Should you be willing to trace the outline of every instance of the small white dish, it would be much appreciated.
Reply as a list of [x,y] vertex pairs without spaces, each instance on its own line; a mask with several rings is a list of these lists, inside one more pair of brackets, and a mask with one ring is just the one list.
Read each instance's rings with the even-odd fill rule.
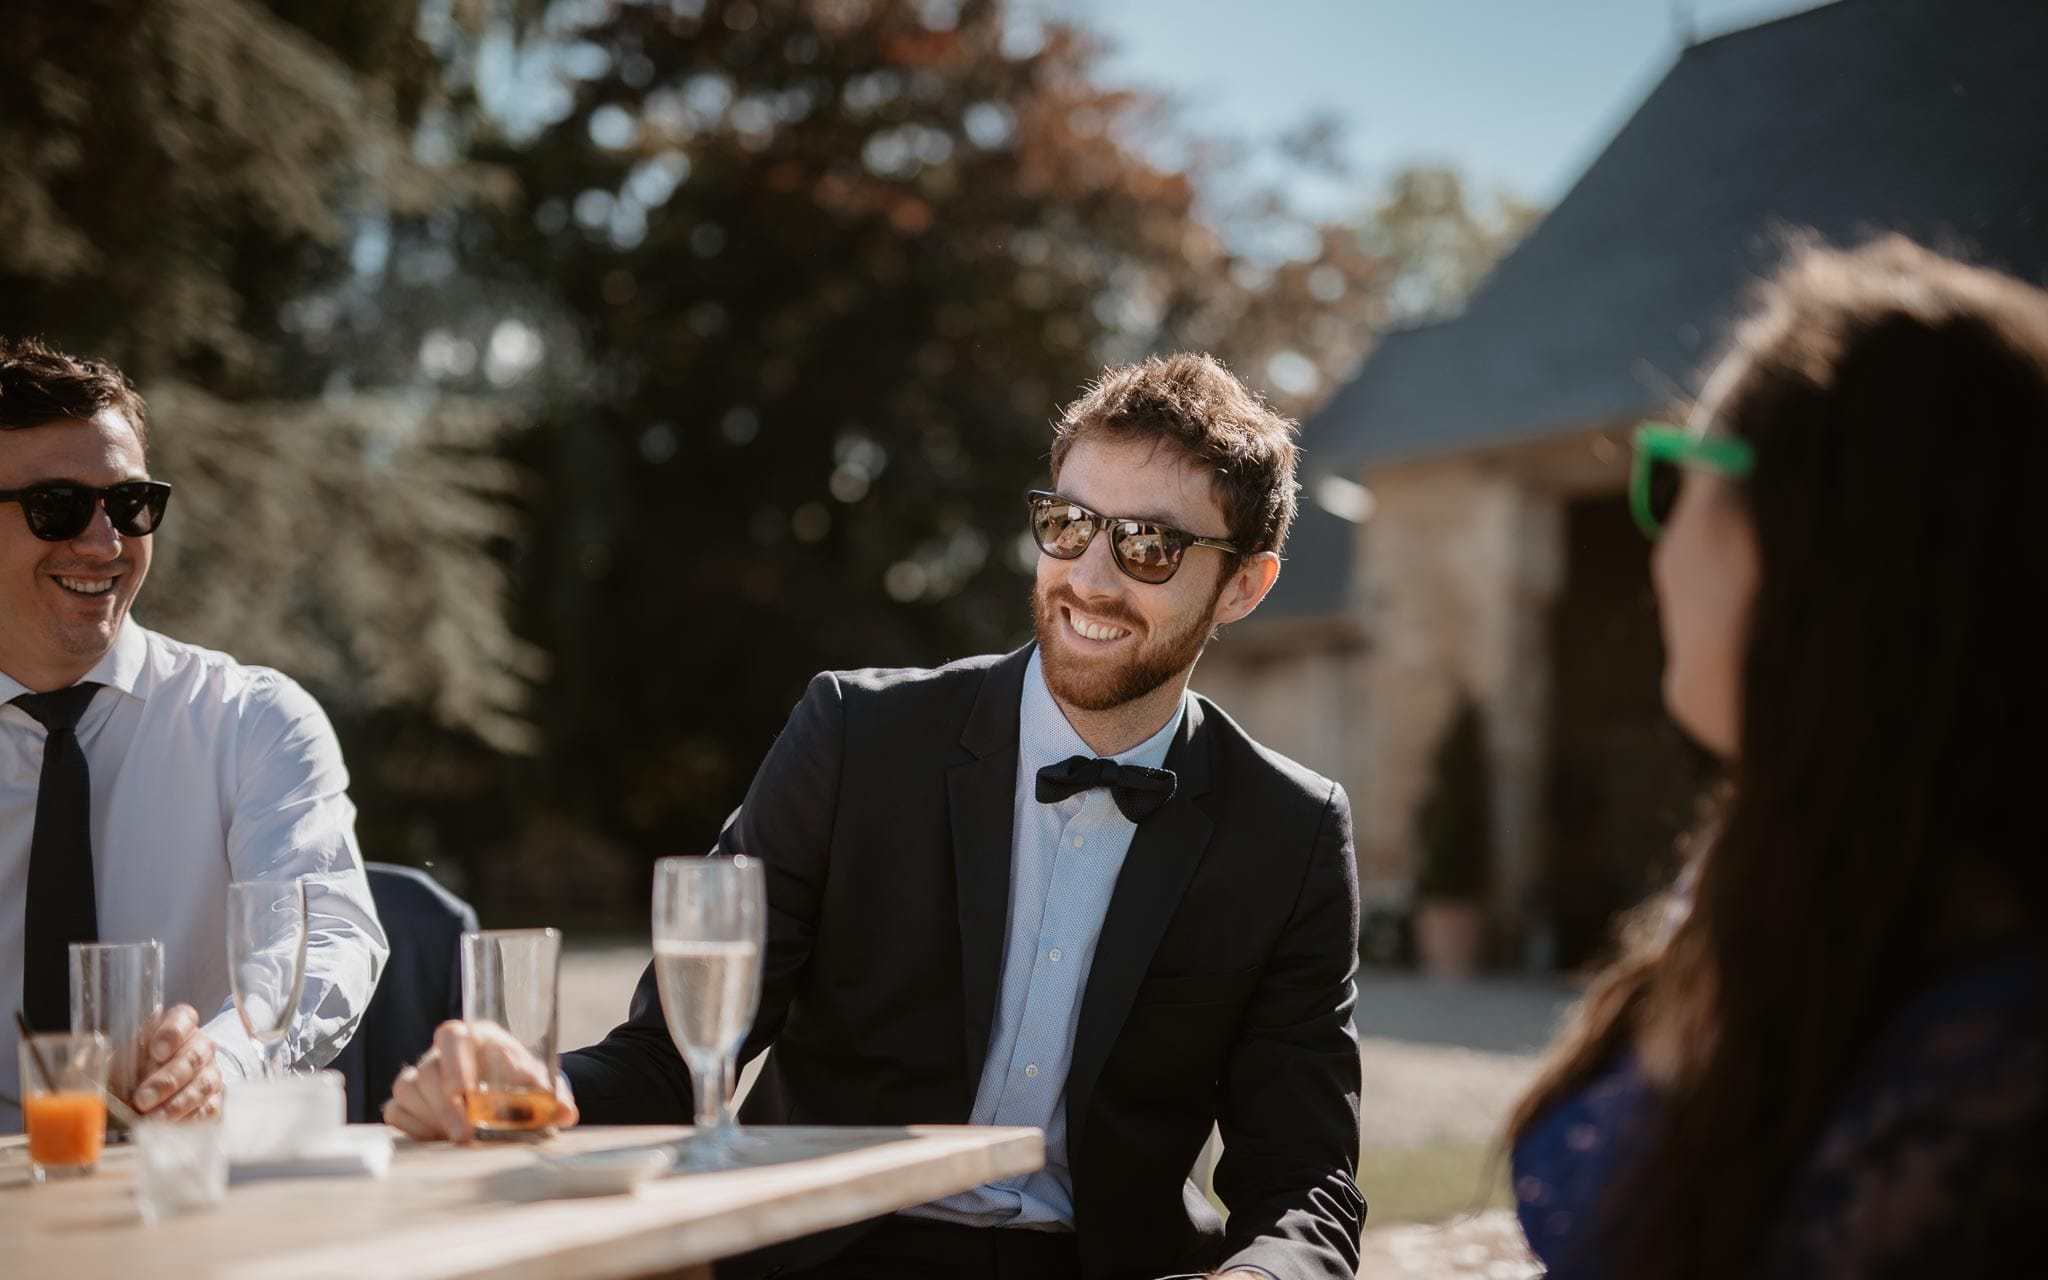
[[316,1143],[305,1144],[286,1155],[234,1159],[229,1166],[230,1183],[237,1184],[276,1178],[305,1177],[385,1177],[393,1159],[394,1143],[389,1130],[381,1125],[349,1125],[328,1134]]
[[323,1149],[333,1144],[346,1126],[345,1084],[340,1072],[328,1070],[273,1079],[235,1080],[227,1082],[222,1116],[229,1159],[234,1163],[289,1160],[305,1152]]
[[605,1149],[568,1155],[537,1155],[536,1159],[551,1187],[558,1195],[600,1195],[624,1193],[671,1170],[675,1160],[674,1149],[664,1146]]

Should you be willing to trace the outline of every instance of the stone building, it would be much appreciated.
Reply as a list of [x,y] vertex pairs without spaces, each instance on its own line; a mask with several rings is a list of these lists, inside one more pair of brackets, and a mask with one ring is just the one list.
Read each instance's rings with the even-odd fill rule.
[[1399,908],[1410,899],[1420,858],[1415,813],[1430,789],[1435,748],[1463,697],[1484,713],[1493,836],[1489,906],[1499,960],[1535,968],[1578,963],[1601,942],[1614,912],[1638,898],[1691,818],[1706,766],[1663,719],[1656,689],[1661,659],[1644,541],[1626,516],[1627,433],[1638,420],[1670,412],[1696,385],[1749,284],[1772,267],[1793,228],[1842,244],[1890,230],[2037,281],[2048,279],[2048,5],[2034,0],[1844,0],[1691,45],[1562,201],[1451,319],[1390,334],[1304,432],[1310,498],[1279,585],[1266,608],[1213,645],[1195,679],[1265,740],[1344,782],[1354,798],[1361,877],[1369,901]]

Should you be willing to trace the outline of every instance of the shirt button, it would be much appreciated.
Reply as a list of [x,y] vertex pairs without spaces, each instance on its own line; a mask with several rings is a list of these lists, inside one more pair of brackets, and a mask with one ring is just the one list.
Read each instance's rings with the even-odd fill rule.
[[1078,849],[1083,847],[1084,843],[1084,838],[1080,836],[1076,836],[1071,841],[1072,847]]
[[1027,1078],[1036,1078],[1039,1069],[1036,1063],[1026,1064],[1024,1069],[1024,1073]]
[[1054,963],[1058,963],[1062,958],[1062,952],[1059,948],[1054,948],[1049,951],[1048,956],[1049,960]]

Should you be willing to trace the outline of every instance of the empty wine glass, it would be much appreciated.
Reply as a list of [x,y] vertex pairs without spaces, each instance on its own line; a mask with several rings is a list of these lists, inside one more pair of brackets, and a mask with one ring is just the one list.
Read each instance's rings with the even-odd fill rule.
[[738,1051],[759,1007],[766,910],[763,870],[759,860],[742,857],[668,857],[657,862],[653,912],[655,969],[668,1029],[693,1076],[697,1132],[682,1149],[680,1167],[705,1169],[731,1166],[739,1145],[730,1107]]
[[232,994],[242,1023],[262,1053],[262,1077],[272,1080],[284,1074],[284,1057],[303,988],[308,937],[307,904],[303,879],[264,881],[240,881],[229,884],[227,943]]

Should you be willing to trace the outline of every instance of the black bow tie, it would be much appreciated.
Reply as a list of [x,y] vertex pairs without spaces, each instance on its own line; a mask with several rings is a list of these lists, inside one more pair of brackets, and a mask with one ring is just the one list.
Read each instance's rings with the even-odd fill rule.
[[1114,802],[1123,815],[1133,823],[1141,822],[1171,799],[1176,787],[1176,777],[1171,771],[1118,763],[1112,759],[1076,756],[1041,769],[1037,774],[1036,795],[1040,803],[1056,803],[1082,791],[1098,787],[1109,787]]

